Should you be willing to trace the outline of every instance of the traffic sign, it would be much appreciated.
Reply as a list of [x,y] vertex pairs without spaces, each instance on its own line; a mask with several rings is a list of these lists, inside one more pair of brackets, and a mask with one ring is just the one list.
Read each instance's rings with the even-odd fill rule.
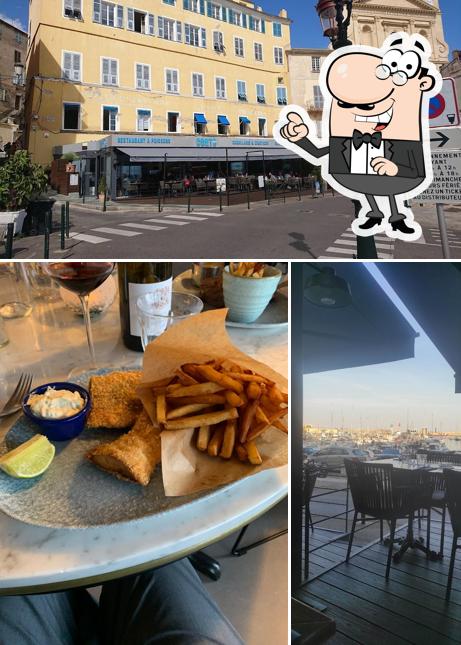
[[432,130],[430,134],[431,150],[448,149],[461,149],[461,127],[450,127],[448,128],[440,128]]
[[435,128],[455,126],[460,126],[460,116],[455,83],[453,78],[445,78],[440,93],[430,99],[429,108],[429,128]]
[[416,198],[416,201],[427,201],[441,204],[461,202],[461,150],[450,150],[432,150],[433,181],[427,190]]

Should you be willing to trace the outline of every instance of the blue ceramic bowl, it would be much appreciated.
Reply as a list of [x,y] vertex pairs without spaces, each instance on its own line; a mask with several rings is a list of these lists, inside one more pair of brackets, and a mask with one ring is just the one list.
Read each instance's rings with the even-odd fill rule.
[[[35,388],[28,393],[25,397],[22,404],[23,411],[27,418],[34,422],[38,427],[40,433],[46,436],[49,440],[56,441],[68,441],[78,436],[84,429],[86,418],[91,408],[91,403],[90,396],[87,390],[76,384],[68,382],[52,382]],[[85,403],[83,409],[78,412],[73,416],[61,419],[48,419],[35,415],[28,404],[29,397],[34,394],[43,394],[49,387],[56,389],[65,389],[73,392],[77,391],[82,397]]]
[[223,289],[225,305],[229,310],[228,319],[234,322],[248,324],[255,322],[263,313],[269,304],[275,292],[282,277],[281,271],[271,266],[266,266],[263,278],[245,278],[232,275],[228,266],[224,268],[223,279]]

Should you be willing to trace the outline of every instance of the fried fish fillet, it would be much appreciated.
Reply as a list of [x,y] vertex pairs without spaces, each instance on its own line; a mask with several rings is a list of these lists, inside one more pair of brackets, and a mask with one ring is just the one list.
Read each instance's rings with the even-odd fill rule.
[[147,413],[143,410],[131,431],[112,442],[101,444],[87,454],[87,458],[100,468],[114,475],[120,479],[134,481],[144,486],[148,485],[156,466],[161,460],[161,449],[160,430],[152,425]]
[[125,372],[112,372],[105,375],[91,377],[89,387],[92,403],[92,408],[87,420],[87,427],[94,428],[125,429],[132,426],[142,410],[142,403],[136,391],[141,377],[141,371],[127,371]]

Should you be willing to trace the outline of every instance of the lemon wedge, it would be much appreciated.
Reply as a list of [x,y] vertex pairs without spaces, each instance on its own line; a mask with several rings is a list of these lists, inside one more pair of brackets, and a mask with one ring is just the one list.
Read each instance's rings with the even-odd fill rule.
[[16,478],[34,478],[44,473],[50,465],[55,455],[55,447],[44,435],[36,435],[31,439],[11,451],[0,457],[0,468],[9,475]]

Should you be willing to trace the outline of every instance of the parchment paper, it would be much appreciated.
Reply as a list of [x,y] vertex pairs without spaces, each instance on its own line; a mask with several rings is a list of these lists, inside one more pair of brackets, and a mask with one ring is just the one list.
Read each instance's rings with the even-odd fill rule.
[[[171,375],[179,366],[187,362],[204,362],[211,359],[230,359],[274,381],[284,392],[288,390],[288,380],[266,365],[251,358],[233,345],[226,331],[225,324],[227,308],[203,313],[173,326],[148,346],[145,353],[140,391],[140,395],[147,413],[151,412],[153,405],[153,395],[147,384]],[[225,460],[210,457],[197,450],[193,444],[194,430],[164,431],[161,436],[162,444],[162,464],[163,480],[166,496],[179,496],[210,489],[236,481],[267,469],[279,467],[288,463],[288,444],[287,435],[271,427],[257,442],[258,448],[263,459],[263,463],[260,467],[242,463],[237,459]]]

